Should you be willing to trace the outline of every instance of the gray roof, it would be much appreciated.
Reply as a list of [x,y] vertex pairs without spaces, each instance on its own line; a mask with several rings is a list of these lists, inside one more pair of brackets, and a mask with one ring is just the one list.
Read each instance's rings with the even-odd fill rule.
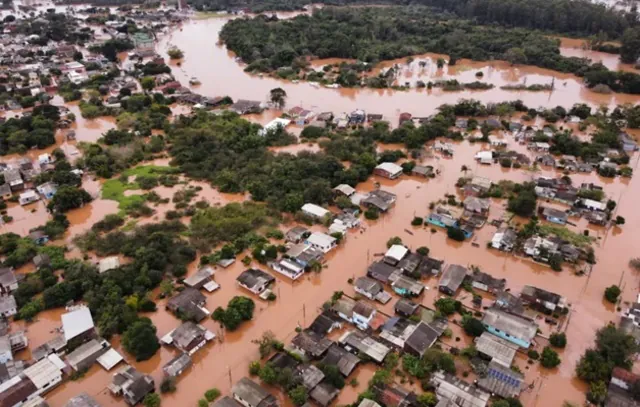
[[391,350],[390,348],[371,337],[360,331],[351,331],[344,334],[340,339],[340,344],[349,350],[349,348],[355,349],[359,352],[368,356],[375,361],[379,363],[383,362],[386,356]]
[[242,405],[229,396],[225,396],[221,398],[220,398],[211,405],[211,407],[242,407]]
[[321,383],[312,390],[309,395],[311,399],[315,401],[323,407],[327,406],[336,398],[339,393],[338,389],[328,383]]
[[333,342],[323,336],[317,334],[312,331],[306,330],[299,333],[291,340],[291,344],[313,357],[319,357],[327,351],[332,346]]
[[350,318],[352,316],[354,307],[355,307],[356,303],[353,299],[343,296],[342,298],[338,299],[332,307],[335,312],[343,314]]
[[401,298],[395,303],[394,308],[395,311],[406,315],[411,315],[418,309],[419,305],[407,299]]
[[353,313],[357,314],[366,318],[370,318],[375,312],[376,310],[375,308],[364,301],[357,301],[354,307],[353,308]]
[[166,303],[168,307],[175,312],[179,311],[185,313],[193,315],[193,318],[198,321],[206,317],[206,313],[198,307],[206,302],[206,297],[201,292],[196,289],[188,287],[184,290],[173,297]]
[[8,295],[10,296],[0,296],[0,314],[3,314],[13,309],[15,310],[17,306],[16,301],[13,295]]
[[441,287],[446,287],[454,293],[460,286],[468,273],[468,269],[463,266],[455,264],[451,264],[446,267],[440,280],[439,285]]
[[296,373],[300,378],[304,387],[308,390],[310,390],[317,386],[325,377],[324,373],[317,367],[311,364],[306,364],[304,365],[299,365],[296,369]]
[[485,376],[478,379],[478,385],[482,388],[494,394],[496,394],[502,397],[516,397],[519,395],[524,379],[524,375],[513,370],[509,367],[503,365],[495,361],[490,361],[487,372]]
[[517,350],[516,346],[509,342],[488,332],[484,332],[480,337],[476,338],[476,348],[479,352],[484,354],[501,363],[506,366],[510,366],[515,356]]
[[430,326],[424,322],[420,322],[417,326],[413,333],[409,336],[405,342],[405,349],[407,347],[421,355],[429,348],[435,343],[439,336],[438,332]]
[[337,366],[340,371],[345,377],[350,375],[360,361],[358,357],[352,354],[340,347],[336,345],[332,345],[328,350],[326,355],[322,362],[323,363]]
[[535,336],[537,332],[537,324],[525,318],[505,312],[495,308],[491,308],[486,311],[482,321],[483,324],[493,327],[513,337],[530,342]]
[[14,271],[14,269],[10,267],[0,267],[0,286],[3,287],[8,287],[12,285],[17,283],[17,280]]
[[382,285],[377,281],[365,276],[361,276],[356,279],[355,283],[355,287],[361,290],[374,296],[378,293],[383,290]]
[[258,269],[247,269],[237,277],[237,281],[241,284],[251,289],[258,286],[275,281],[274,277],[263,271]]
[[489,274],[481,271],[476,268],[473,272],[472,276],[471,276],[474,282],[486,285],[490,290],[500,291],[505,289],[506,284],[506,279],[499,279],[495,278]]
[[22,178],[19,169],[8,169],[4,171],[4,174],[5,182],[10,184],[15,181],[22,181]]
[[265,389],[247,377],[244,377],[234,384],[232,388],[232,393],[236,396],[247,402],[250,406],[256,407],[262,404],[270,404],[275,402],[274,396]]
[[182,353],[174,358],[168,362],[163,366],[163,372],[167,375],[171,377],[175,377],[176,376],[185,369],[192,365],[192,360],[190,356],[186,353]]
[[95,399],[85,392],[83,392],[77,396],[70,399],[63,407],[100,407],[100,405]]
[[210,266],[201,268],[195,273],[184,280],[184,284],[188,287],[194,287],[199,288],[199,286],[206,282],[210,280],[214,273],[214,271]]
[[549,207],[544,207],[543,211],[543,215],[548,218],[550,217],[559,219],[565,221],[569,218],[566,212]]
[[180,349],[185,349],[196,339],[200,338],[204,338],[206,330],[203,326],[198,325],[191,321],[187,321],[182,324],[174,330],[170,334],[173,340],[173,344]]
[[444,372],[438,371],[431,375],[431,383],[436,387],[435,392],[439,399],[447,399],[453,401],[458,407],[485,407],[489,400],[490,396],[489,394],[462,380]]

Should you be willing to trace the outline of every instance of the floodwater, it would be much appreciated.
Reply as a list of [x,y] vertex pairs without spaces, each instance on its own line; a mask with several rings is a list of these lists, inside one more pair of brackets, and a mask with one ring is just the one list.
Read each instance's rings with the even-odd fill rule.
[[[181,65],[172,67],[174,76],[185,85],[192,76],[198,77],[202,83],[192,89],[207,96],[229,95],[234,99],[245,99],[267,101],[269,90],[281,86],[287,93],[287,107],[299,105],[315,111],[351,112],[356,109],[363,109],[370,113],[382,114],[393,123],[401,112],[408,112],[416,116],[426,116],[434,112],[437,107],[445,103],[454,103],[461,98],[475,98],[486,103],[520,99],[527,105],[533,107],[562,105],[566,107],[582,102],[595,106],[638,102],[640,97],[626,94],[597,94],[584,87],[581,79],[571,75],[529,66],[512,66],[502,61],[478,62],[462,60],[452,67],[445,66],[441,71],[435,65],[432,54],[421,59],[428,64],[423,69],[419,64],[421,57],[417,56],[409,66],[405,59],[396,61],[402,68],[398,78],[400,86],[405,82],[415,84],[416,80],[457,79],[461,82],[483,81],[496,85],[492,90],[469,92],[447,92],[440,89],[412,89],[405,91],[396,91],[389,89],[331,89],[304,82],[295,83],[265,76],[249,75],[242,70],[246,67],[235,59],[235,55],[219,42],[218,32],[230,17],[190,20],[159,40],[157,49],[163,56],[171,46],[176,46],[186,53]],[[585,56],[604,62],[614,68],[612,59],[618,57],[573,48],[576,44],[567,43],[562,49],[563,54]],[[550,92],[512,91],[500,89],[504,85],[531,84],[550,84],[555,77],[555,89]],[[313,61],[315,67],[340,60]],[[475,78],[476,72],[483,72],[483,78]],[[296,13],[287,13],[280,17],[290,17]]]
[[[566,296],[571,304],[572,311],[567,332],[569,345],[562,355],[563,363],[554,372],[541,369],[536,365],[528,366],[525,360],[517,361],[534,390],[523,392],[522,399],[526,406],[559,406],[563,400],[584,401],[585,386],[573,377],[575,364],[584,350],[592,344],[594,331],[609,321],[616,321],[616,311],[603,305],[602,296],[605,287],[621,281],[624,301],[634,300],[638,286],[638,277],[626,264],[639,247],[628,234],[640,225],[640,215],[634,209],[633,192],[640,188],[638,178],[608,180],[592,175],[573,175],[574,183],[591,181],[603,185],[608,197],[619,201],[617,214],[626,217],[626,223],[621,229],[591,229],[591,235],[599,236],[594,245],[598,262],[590,276],[577,277],[569,267],[559,274],[544,266],[485,248],[496,228],[485,224],[474,240],[480,247],[448,240],[442,230],[431,234],[430,228],[409,226],[412,217],[427,215],[429,202],[443,198],[446,193],[456,193],[455,182],[462,174],[459,169],[465,164],[470,170],[469,175],[485,176],[494,180],[508,179],[520,182],[530,180],[534,174],[528,171],[503,169],[499,165],[481,166],[475,163],[472,156],[483,147],[464,142],[455,144],[455,157],[447,159],[436,156],[423,161],[443,171],[437,178],[427,180],[404,176],[400,180],[390,181],[376,177],[358,187],[361,191],[374,189],[374,180],[398,196],[396,207],[376,221],[366,221],[362,231],[351,231],[343,245],[328,256],[328,266],[319,274],[310,274],[295,283],[275,273],[277,301],[269,304],[236,287],[235,279],[245,268],[239,260],[227,269],[217,269],[215,279],[222,288],[212,294],[206,293],[209,311],[224,305],[235,295],[244,295],[254,298],[257,305],[254,319],[234,332],[224,332],[212,319],[203,320],[203,325],[218,335],[218,339],[196,354],[194,367],[179,380],[177,393],[162,396],[168,405],[194,405],[208,388],[216,387],[227,393],[231,384],[246,374],[249,362],[258,358],[257,346],[251,343],[269,329],[286,343],[293,337],[297,326],[307,326],[320,311],[322,305],[334,291],[343,290],[348,296],[356,294],[346,280],[365,274],[367,265],[376,259],[375,253],[384,252],[386,239],[399,235],[411,249],[428,245],[432,255],[449,263],[473,264],[497,277],[504,277],[514,293],[528,283]],[[76,382],[70,382],[53,391],[48,398],[52,406],[58,406],[81,391],[88,390],[106,405],[115,405],[116,400],[104,392],[110,376],[95,366],[86,377]],[[142,363],[131,362],[142,370],[153,375],[158,384],[162,378],[161,367],[175,355],[175,350],[163,348],[153,359]],[[159,300],[159,311],[149,315],[158,328],[158,335],[162,336],[178,325],[180,321],[163,310],[164,300]],[[358,387],[345,387],[336,405],[352,402],[372,374],[372,366],[363,368],[357,373]],[[430,307],[438,296],[436,278],[425,281],[428,290],[417,300]],[[461,348],[470,342],[456,325],[452,325],[453,335],[461,338],[460,343],[448,338],[445,343]],[[499,217],[504,210],[504,202],[494,201],[489,219]],[[534,175],[559,176],[557,172],[543,169]],[[161,195],[169,198],[178,187],[166,190],[158,189]],[[392,315],[392,302],[379,310]],[[587,226],[580,220],[574,230],[581,231]],[[515,142],[511,140],[509,148],[519,151]],[[542,326],[543,333],[552,332],[552,327]],[[638,156],[632,159],[632,167],[638,166]],[[469,295],[463,292],[460,296],[467,303]],[[190,268],[191,273],[198,267],[195,262]],[[51,325],[45,324],[42,330],[51,330]],[[37,323],[32,329],[40,329]]]

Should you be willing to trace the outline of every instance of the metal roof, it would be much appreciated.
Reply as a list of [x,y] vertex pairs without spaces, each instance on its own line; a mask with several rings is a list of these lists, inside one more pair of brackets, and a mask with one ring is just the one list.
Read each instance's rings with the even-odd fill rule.
[[61,315],[62,325],[66,342],[76,337],[93,328],[94,328],[94,323],[89,308],[85,307],[81,307],[73,311]]

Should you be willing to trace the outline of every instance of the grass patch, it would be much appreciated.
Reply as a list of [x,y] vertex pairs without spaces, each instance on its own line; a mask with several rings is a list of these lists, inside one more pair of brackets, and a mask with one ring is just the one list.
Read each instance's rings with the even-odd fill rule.
[[146,199],[145,195],[137,195],[125,196],[125,191],[130,190],[137,190],[141,189],[139,184],[135,181],[131,182],[127,180],[131,177],[149,176],[157,174],[166,174],[178,172],[176,168],[148,165],[146,166],[139,166],[125,170],[118,178],[109,179],[103,184],[102,193],[102,198],[110,200],[116,200],[119,204],[119,209],[125,212],[134,206],[143,203]]
[[589,236],[586,236],[582,234],[576,233],[566,228],[561,226],[544,224],[539,226],[540,233],[544,235],[554,234],[563,239],[574,245],[581,247],[587,246],[591,244],[593,239]]

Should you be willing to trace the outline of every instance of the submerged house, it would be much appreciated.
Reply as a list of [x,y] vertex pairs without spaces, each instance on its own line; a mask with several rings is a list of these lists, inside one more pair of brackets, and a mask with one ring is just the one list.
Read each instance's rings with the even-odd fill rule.
[[520,293],[520,297],[524,303],[532,306],[543,312],[551,313],[552,312],[562,312],[568,308],[568,303],[566,298],[559,295],[533,286],[525,285]]
[[509,366],[505,366],[502,364],[492,360],[488,365],[486,373],[478,378],[478,386],[492,394],[507,398],[517,398],[521,392],[524,382],[524,375],[514,370]]
[[147,394],[155,391],[155,384],[153,378],[149,375],[144,375],[131,366],[125,366],[118,371],[113,377],[112,382],[108,387],[112,394],[123,396],[127,404],[133,406],[141,402]]
[[358,202],[358,203],[366,208],[375,208],[381,212],[386,212],[395,204],[397,197],[396,195],[390,192],[379,189],[367,193],[369,194]]
[[346,332],[339,340],[339,343],[348,351],[356,355],[363,354],[367,356],[377,363],[382,363],[389,352],[391,352],[391,349],[385,345],[379,342],[367,334],[357,331]]
[[192,288],[187,288],[168,300],[166,307],[175,314],[175,315],[184,319],[190,319],[197,322],[200,321],[209,315],[209,311],[204,307],[206,303],[206,298],[199,290]]
[[381,176],[390,179],[395,179],[399,177],[404,173],[402,167],[394,163],[388,162],[383,162],[374,168],[373,174]]
[[354,284],[354,288],[355,292],[362,295],[371,300],[376,300],[384,304],[385,304],[391,300],[391,295],[384,291],[383,286],[377,281],[365,276],[362,276],[357,278]]
[[161,339],[162,343],[173,346],[182,352],[191,356],[206,345],[207,342],[214,339],[215,335],[202,326],[190,321],[186,321],[178,327],[170,332]]
[[252,268],[246,270],[238,276],[236,280],[239,285],[244,288],[257,295],[258,295],[265,291],[269,286],[269,285],[275,281],[275,278],[267,273],[261,270]]
[[483,272],[478,269],[474,269],[470,277],[472,282],[472,286],[476,289],[494,294],[504,290],[506,286],[506,279],[497,279],[489,274]]
[[513,229],[509,227],[504,227],[497,230],[493,237],[491,241],[491,247],[502,251],[509,252],[513,250],[516,244],[517,240],[517,232]]
[[449,295],[454,295],[466,277],[469,273],[468,269],[463,266],[455,264],[448,265],[443,273],[439,283],[439,291]]
[[265,389],[247,377],[244,377],[234,384],[231,390],[232,395],[235,400],[245,407],[276,407],[279,405],[275,397]]
[[538,327],[536,323],[527,318],[517,315],[512,314],[496,308],[489,308],[485,313],[482,322],[488,332],[515,344],[525,349],[530,347],[537,332]]

